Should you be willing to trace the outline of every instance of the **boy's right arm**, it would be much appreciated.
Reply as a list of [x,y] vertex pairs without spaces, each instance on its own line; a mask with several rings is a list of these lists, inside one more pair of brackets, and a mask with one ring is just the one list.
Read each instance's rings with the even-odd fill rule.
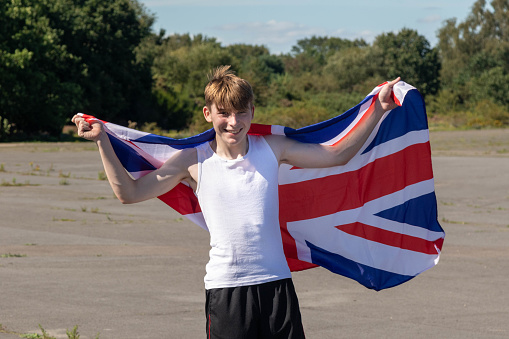
[[157,197],[167,192],[176,186],[180,182],[184,180],[188,182],[192,187],[194,182],[191,172],[195,168],[196,158],[196,151],[192,149],[180,151],[167,161],[158,169],[136,180],[132,179],[130,175],[126,172],[115,153],[107,135],[100,122],[89,124],[82,117],[75,115],[72,120],[78,126],[78,135],[88,140],[95,141],[98,147],[108,180],[115,194],[122,203],[126,204],[138,202]]

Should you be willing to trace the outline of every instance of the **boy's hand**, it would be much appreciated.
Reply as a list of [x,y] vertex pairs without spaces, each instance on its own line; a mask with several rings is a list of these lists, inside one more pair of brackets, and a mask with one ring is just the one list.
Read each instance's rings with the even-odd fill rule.
[[400,77],[399,77],[392,81],[391,81],[384,85],[379,93],[378,100],[384,112],[395,108],[399,106],[394,102],[394,101],[392,97],[392,90],[395,84],[399,82],[400,81]]
[[86,122],[84,118],[78,115],[74,115],[71,121],[77,125],[78,131],[78,136],[82,137],[88,140],[95,141],[99,140],[104,130],[101,122],[94,122],[91,124]]

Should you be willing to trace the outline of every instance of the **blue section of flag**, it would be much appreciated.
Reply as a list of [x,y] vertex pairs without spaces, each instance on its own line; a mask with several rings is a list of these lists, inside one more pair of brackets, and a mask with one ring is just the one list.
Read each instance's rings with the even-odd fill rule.
[[155,170],[156,168],[154,166],[138,153],[118,139],[108,133],[107,134],[109,139],[117,156],[125,169],[129,172],[136,172],[148,170]]
[[402,275],[378,269],[353,261],[335,253],[332,253],[321,248],[307,241],[306,242],[307,246],[310,248],[312,261],[313,263],[323,267],[333,272],[352,279],[358,282],[369,289],[373,289],[377,291],[387,288],[393,287],[403,283],[413,278],[413,276]]
[[420,227],[437,232],[443,232],[443,230],[437,221],[437,212],[436,197],[434,192],[409,200],[402,204],[375,214],[380,217],[398,222]]
[[295,140],[306,143],[324,143],[336,137],[339,133],[347,128],[357,117],[361,106],[367,101],[371,100],[373,96],[367,96],[362,102],[340,115],[331,119],[315,124],[298,129],[294,129],[285,127],[285,135]]
[[193,136],[187,138],[177,139],[151,134],[138,138],[135,141],[138,143],[157,144],[161,144],[168,145],[175,149],[181,149],[192,148],[197,146],[205,142],[213,140],[215,136],[215,132],[212,128],[206,131],[197,135]]
[[[363,154],[368,152],[378,145],[402,136],[411,131],[427,130],[428,128],[427,117],[425,113],[425,105],[421,94],[416,90],[410,90],[405,97],[405,104],[392,110],[392,111],[381,124],[377,134],[371,143],[363,152]],[[416,111],[425,114],[415,114]]]

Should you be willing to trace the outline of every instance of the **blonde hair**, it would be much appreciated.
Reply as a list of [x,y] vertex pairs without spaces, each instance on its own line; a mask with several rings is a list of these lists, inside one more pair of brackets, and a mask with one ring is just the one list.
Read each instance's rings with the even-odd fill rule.
[[246,109],[254,101],[254,94],[251,85],[245,80],[235,75],[233,71],[230,68],[230,65],[220,66],[210,73],[208,79],[209,81],[204,90],[206,106],[210,109],[212,104],[216,104],[220,108],[228,110],[237,110],[237,111]]

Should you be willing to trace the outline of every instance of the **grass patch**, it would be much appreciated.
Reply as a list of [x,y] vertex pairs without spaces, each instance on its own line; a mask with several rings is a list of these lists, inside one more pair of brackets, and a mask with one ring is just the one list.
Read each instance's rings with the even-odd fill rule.
[[56,221],[69,222],[75,222],[76,220],[77,219],[64,218],[60,218],[60,219],[53,217],[52,221]]
[[[56,337],[52,336],[39,324],[39,327],[41,331],[41,334],[37,333],[20,333],[6,329],[1,323],[0,326],[0,333],[3,333],[16,335],[21,338],[34,339],[56,339]],[[79,339],[80,335],[78,331],[78,324],[71,330],[66,329],[66,334],[68,339]],[[98,332],[94,339],[99,339],[99,334]]]
[[444,218],[443,217],[441,221],[445,223],[454,224],[469,224],[468,222],[462,221],[457,221],[451,220]]
[[70,185],[69,181],[65,178],[64,178],[59,181],[59,185]]
[[29,163],[29,164],[31,168],[32,172],[33,171],[39,172],[40,170],[40,166],[36,164],[35,167],[33,162],[31,162]]
[[101,196],[93,198],[84,197],[78,199],[80,200],[105,200],[108,198]]
[[16,254],[6,253],[8,254],[4,254],[0,255],[0,258],[14,258],[27,257],[27,255],[25,254]]
[[62,178],[70,178],[71,174],[71,172],[70,172],[67,174],[63,173],[63,172],[61,169],[59,172],[59,177]]
[[107,177],[104,171],[100,171],[99,173],[98,171],[98,180],[104,181],[107,180]]
[[2,181],[0,184],[0,186],[8,187],[12,187],[29,186],[40,186],[37,184],[31,184],[28,180],[23,183],[18,183],[15,177],[14,179],[13,177],[12,181],[5,181],[3,178]]

